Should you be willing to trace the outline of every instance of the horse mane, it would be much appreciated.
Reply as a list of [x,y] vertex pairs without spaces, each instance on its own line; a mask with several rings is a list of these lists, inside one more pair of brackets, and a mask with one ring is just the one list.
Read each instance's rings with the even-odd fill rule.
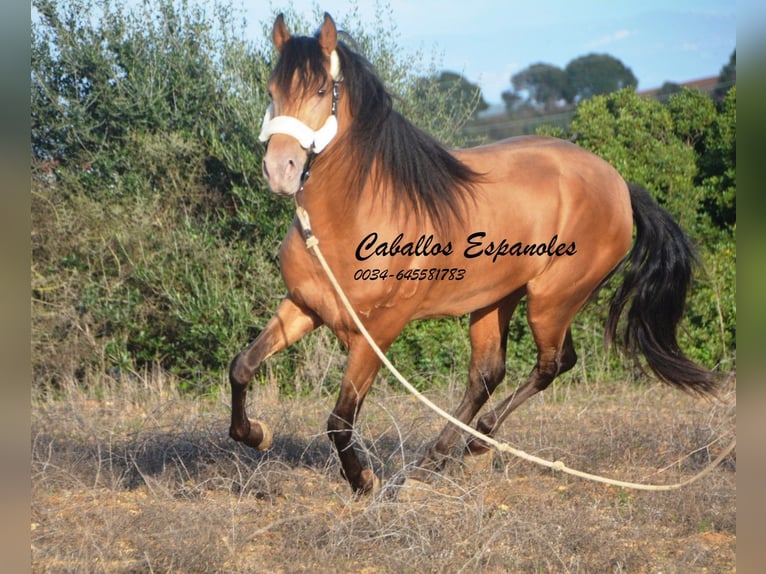
[[[380,79],[374,67],[363,55],[351,49],[345,41],[339,41],[337,49],[343,75],[341,97],[346,97],[353,120],[351,128],[346,132],[343,153],[352,155],[348,164],[356,167],[350,171],[349,193],[360,193],[371,178],[375,190],[388,189],[395,197],[393,203],[407,214],[413,213],[419,218],[425,215],[438,227],[445,228],[454,220],[461,221],[465,203],[473,197],[473,185],[481,176],[451,154],[443,144],[413,124],[394,108],[392,96]],[[331,80],[324,68],[324,56],[316,38],[293,37],[284,45],[272,77],[281,90],[290,91],[296,70],[299,74],[299,81],[304,91],[330,84]]]

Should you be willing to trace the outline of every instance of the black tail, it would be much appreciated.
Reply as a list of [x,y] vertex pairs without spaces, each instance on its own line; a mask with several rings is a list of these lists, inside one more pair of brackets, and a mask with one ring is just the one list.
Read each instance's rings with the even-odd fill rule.
[[624,280],[611,300],[605,335],[607,343],[615,344],[620,316],[625,306],[632,299],[628,313],[623,342],[629,354],[638,365],[638,352],[644,355],[649,366],[659,379],[687,391],[705,395],[713,395],[717,379],[714,373],[695,364],[682,353],[676,338],[676,328],[682,317],[687,292],[691,282],[693,269],[697,263],[695,251],[690,241],[669,213],[659,206],[645,189],[635,184],[628,184],[637,233],[634,246],[621,265],[624,270]]

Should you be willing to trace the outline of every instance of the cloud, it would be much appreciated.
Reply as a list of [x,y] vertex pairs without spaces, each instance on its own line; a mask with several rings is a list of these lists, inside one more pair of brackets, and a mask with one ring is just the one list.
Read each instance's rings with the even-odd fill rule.
[[586,48],[593,49],[603,47],[618,42],[622,41],[634,35],[634,33],[626,29],[622,29],[594,40],[586,44]]

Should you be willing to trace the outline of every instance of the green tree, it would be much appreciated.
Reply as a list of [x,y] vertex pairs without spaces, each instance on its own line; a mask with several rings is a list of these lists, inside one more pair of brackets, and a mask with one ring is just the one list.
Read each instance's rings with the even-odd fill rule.
[[479,86],[470,82],[463,75],[448,71],[444,71],[440,73],[436,82],[440,91],[444,94],[446,99],[454,101],[453,106],[457,108],[467,106],[474,108],[474,116],[489,107],[483,97],[481,90]]
[[595,95],[613,92],[629,86],[636,86],[638,82],[631,70],[619,60],[607,54],[590,54],[570,61],[563,70],[555,65],[544,63],[534,64],[513,75],[511,81],[514,91],[503,92],[502,96],[506,104],[506,109],[510,112],[514,111],[524,99],[522,94],[527,93],[526,101],[535,104],[548,112],[564,102],[569,104],[587,99]]
[[682,91],[682,86],[676,83],[667,81],[663,83],[656,96],[659,101],[667,101],[671,95],[676,94]]
[[697,170],[694,179],[695,186],[702,192],[702,212],[705,216],[704,229],[711,243],[716,241],[723,235],[731,237],[736,226],[736,87],[731,87],[722,101],[716,102],[698,90],[686,89],[669,100],[668,105],[676,123],[676,131],[679,137],[695,148]]
[[734,50],[730,56],[728,63],[722,67],[718,77],[718,85],[714,91],[714,97],[720,100],[724,98],[728,92],[730,88],[736,84],[736,50]]
[[519,107],[523,105],[524,101],[520,94],[511,90],[506,90],[501,93],[501,97],[503,100],[506,110],[506,112],[510,114],[516,111]]
[[41,23],[33,27],[32,76],[32,146],[36,156],[83,168],[81,182],[90,193],[106,193],[114,187],[114,178],[129,177],[138,167],[127,160],[123,150],[144,143],[141,136],[176,133],[183,149],[197,146],[201,118],[206,118],[214,107],[219,91],[215,81],[215,67],[210,25],[199,10],[191,10],[183,3],[162,2],[157,5],[156,18],[151,17],[147,3],[142,7],[143,13],[126,13],[120,4],[111,2],[73,1],[62,5],[48,0],[36,0],[33,4],[41,16]]
[[[689,299],[685,325],[680,338],[689,355],[704,364],[728,369],[733,365],[736,331],[736,182],[736,89],[731,89],[720,106],[698,90],[685,89],[671,96],[666,104],[637,95],[631,88],[613,93],[594,97],[579,104],[568,132],[546,129],[544,133],[575,138],[578,144],[593,151],[616,167],[625,179],[645,186],[663,206],[672,213],[698,246],[703,269]],[[601,324],[606,293],[600,296],[599,302],[577,318],[577,328],[590,332],[592,324]]]
[[653,190],[657,199],[678,217],[683,227],[687,228],[695,223],[697,206],[700,198],[692,182],[696,170],[694,148],[685,144],[676,137],[673,119],[669,109],[658,102],[639,96],[630,88],[604,96],[597,96],[583,102],[578,106],[570,127],[571,133],[577,134],[577,143],[593,151],[611,163],[627,180],[639,183]]
[[630,86],[635,87],[638,82],[632,71],[619,60],[607,54],[591,54],[574,59],[568,63],[565,69],[567,91],[565,99],[569,102],[574,102],[584,100],[596,95],[611,93]]
[[512,76],[511,82],[516,92],[527,92],[529,100],[535,102],[547,110],[551,109],[556,106],[559,101],[566,99],[568,87],[567,78],[563,70],[551,64],[537,63]]

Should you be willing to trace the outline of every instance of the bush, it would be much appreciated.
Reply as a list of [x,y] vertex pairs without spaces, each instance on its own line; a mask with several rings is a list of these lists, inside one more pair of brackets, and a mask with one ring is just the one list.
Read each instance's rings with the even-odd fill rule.
[[[736,186],[736,88],[732,88],[722,103],[718,104],[698,90],[684,89],[670,97],[667,105],[638,95],[631,89],[593,98],[579,104],[568,133],[556,129],[554,135],[576,138],[577,143],[603,157],[618,169],[626,180],[645,186],[660,204],[670,211],[697,245],[702,268],[688,300],[686,313],[679,339],[690,358],[704,365],[728,370],[734,367],[736,323]],[[576,325],[603,324],[600,310],[609,291],[576,320]]]
[[[292,220],[292,204],[269,194],[260,174],[263,146],[256,139],[267,100],[265,85],[274,58],[268,21],[260,44],[247,41],[237,12],[224,2],[209,8],[188,0],[163,0],[130,8],[112,0],[36,0],[32,33],[33,349],[35,380],[42,385],[74,373],[84,379],[89,369],[122,374],[158,365],[179,375],[185,386],[203,391],[220,381],[231,357],[255,336],[284,293],[276,259],[277,247]],[[398,104],[430,130],[455,137],[453,126],[466,121],[474,110],[452,104],[437,91],[414,90],[416,73],[424,73],[435,86],[437,74],[419,69],[397,48],[395,29],[381,9],[373,33],[366,33],[354,4],[345,19],[358,46],[369,52],[383,77],[401,98]],[[262,376],[277,378],[285,391],[304,387],[299,380],[318,359],[314,342],[303,342],[271,360]],[[442,360],[433,360],[418,327],[403,335],[400,349],[417,372],[446,368]],[[466,334],[445,323],[438,329],[450,339],[439,343],[448,347],[464,344]],[[309,32],[305,18],[287,15],[296,32]],[[317,336],[328,357],[335,356],[335,343]]]

